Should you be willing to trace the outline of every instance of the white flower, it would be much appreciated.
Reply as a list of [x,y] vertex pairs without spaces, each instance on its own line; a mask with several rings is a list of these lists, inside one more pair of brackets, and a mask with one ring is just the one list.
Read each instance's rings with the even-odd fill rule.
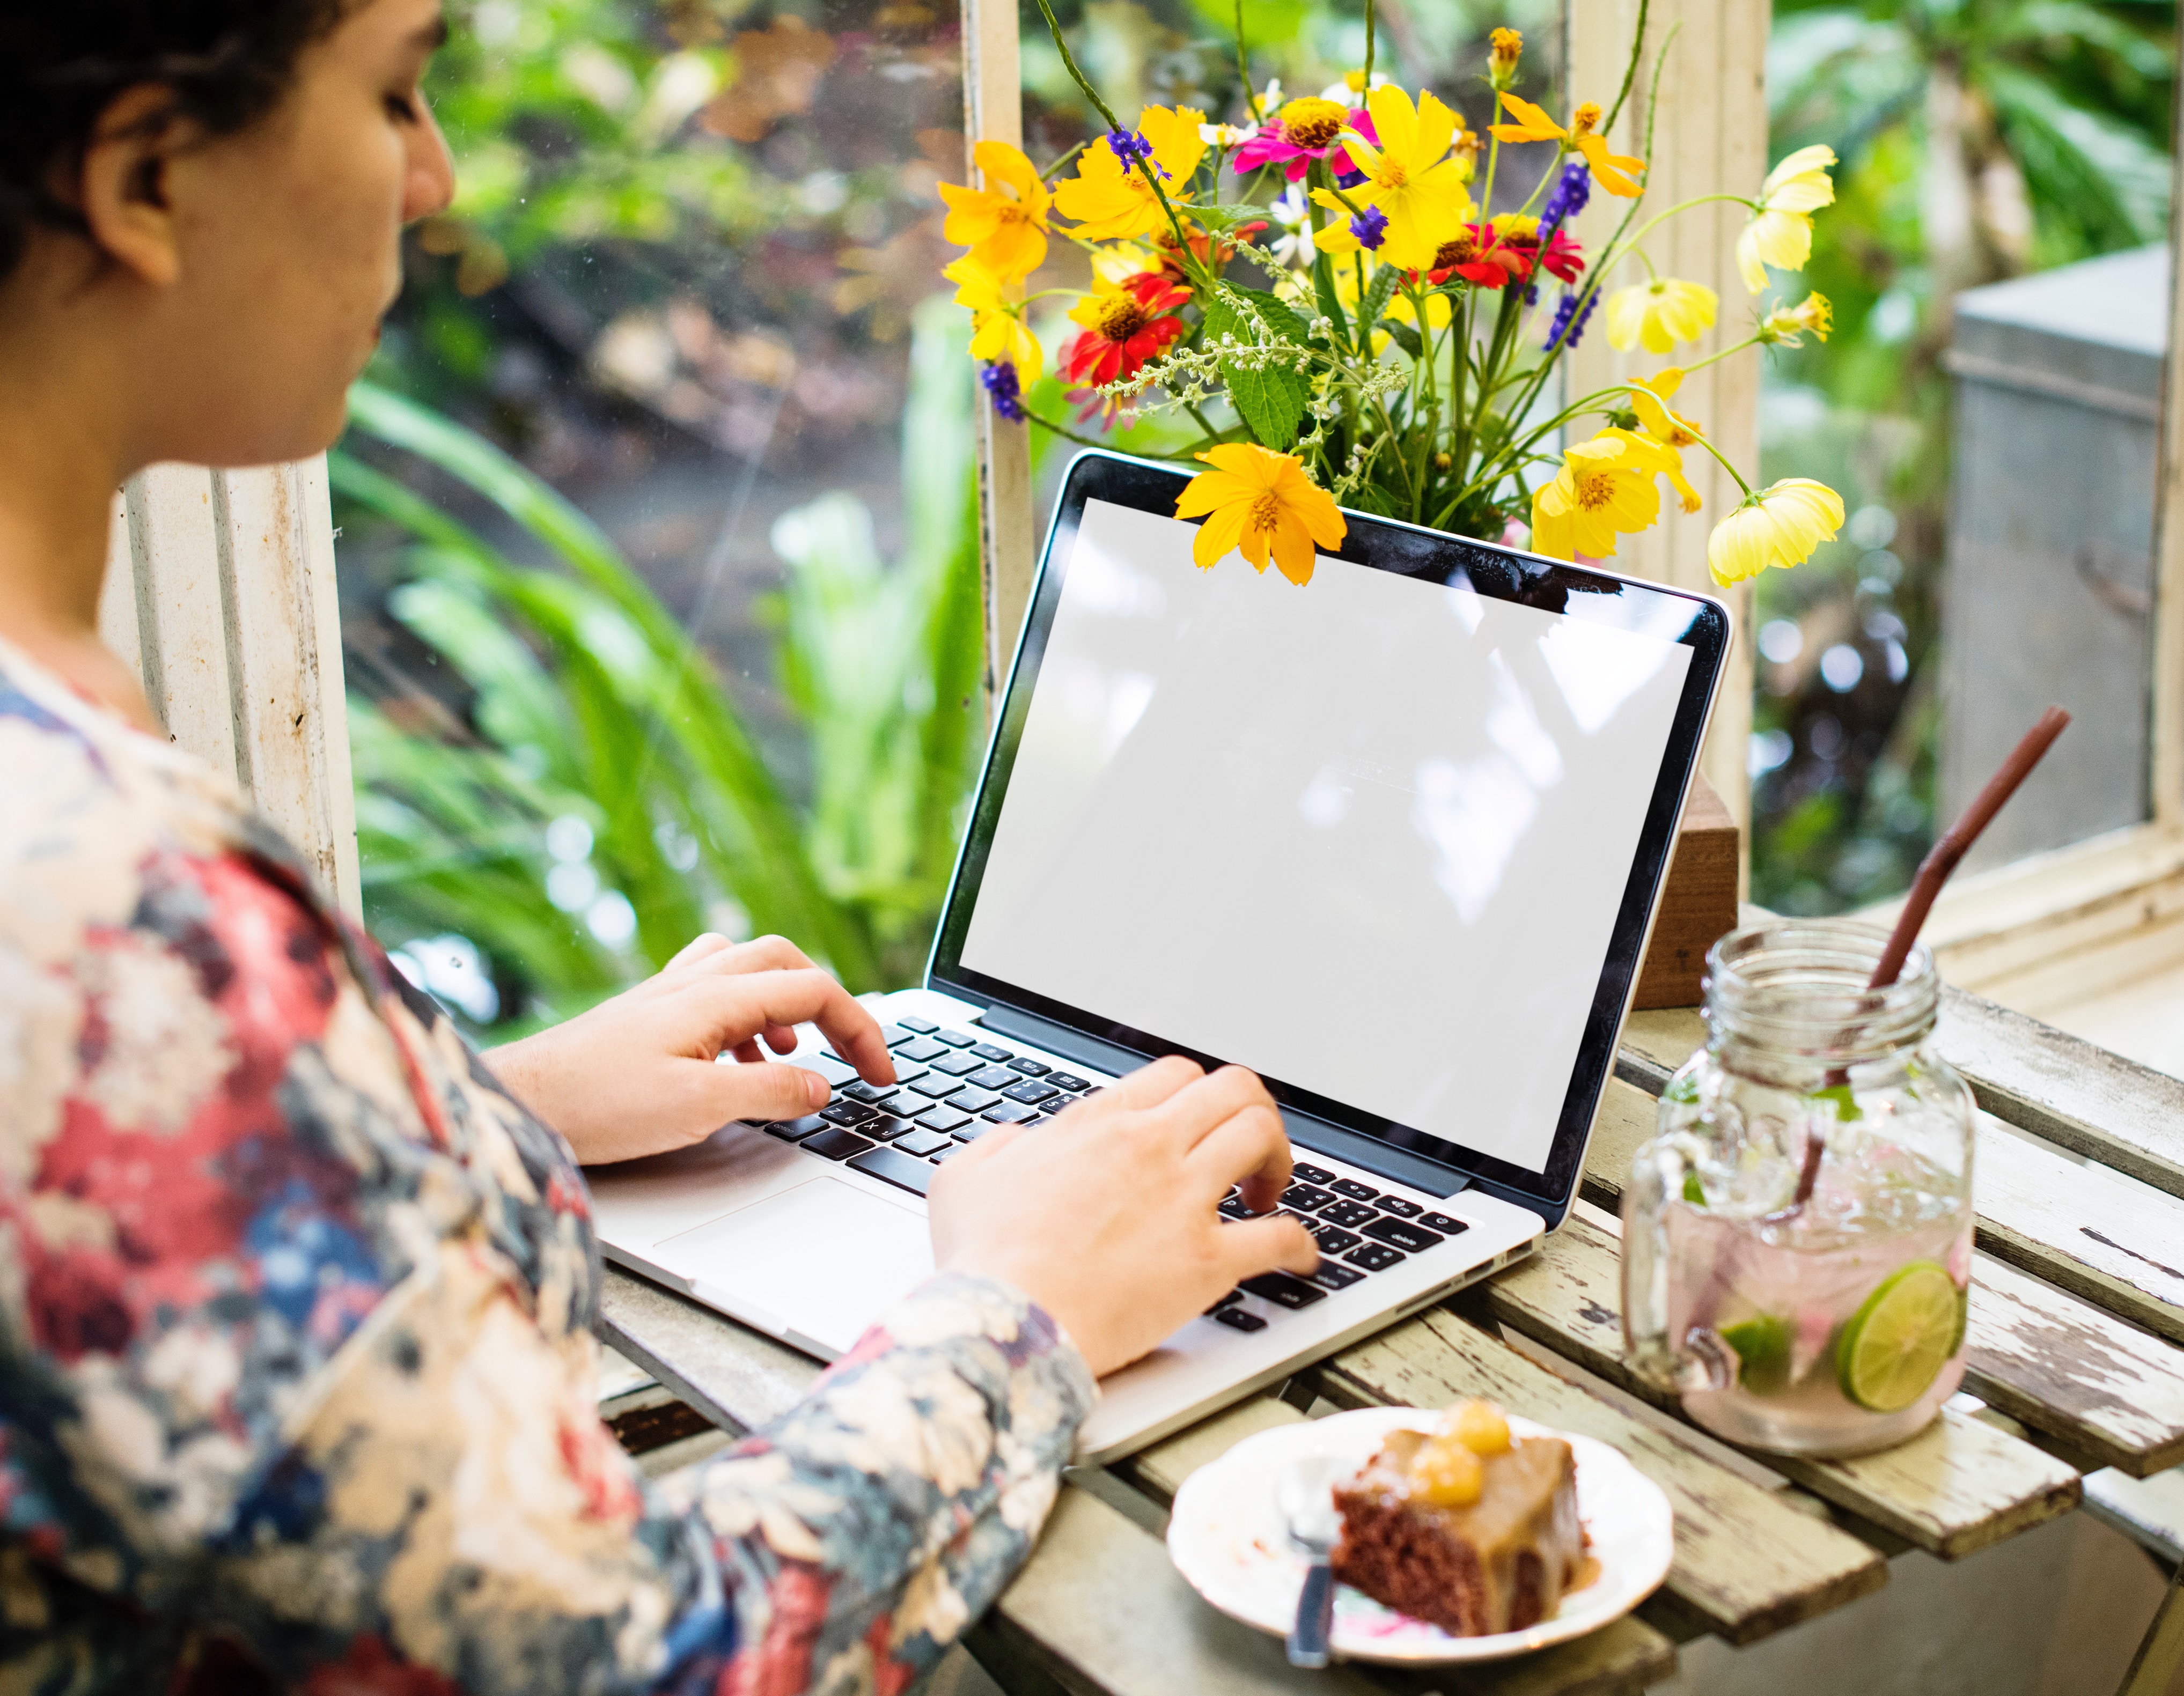
[[1233,150],[1256,138],[1261,126],[1255,122],[1240,125],[1222,122],[1201,124],[1198,128],[1201,141],[1209,146],[1226,150]]
[[[1368,90],[1362,72],[1354,71],[1321,91],[1319,97],[1353,108],[1363,108]],[[1388,84],[1390,80],[1385,73],[1375,72],[1370,81],[1369,88],[1378,88]]]
[[1270,80],[1251,101],[1255,116],[1262,120],[1277,112],[1284,102],[1282,86],[1279,78]]
[[1273,202],[1270,209],[1279,233],[1271,244],[1271,252],[1279,265],[1306,270],[1312,264],[1315,253],[1311,226],[1310,207],[1303,182],[1289,185]]

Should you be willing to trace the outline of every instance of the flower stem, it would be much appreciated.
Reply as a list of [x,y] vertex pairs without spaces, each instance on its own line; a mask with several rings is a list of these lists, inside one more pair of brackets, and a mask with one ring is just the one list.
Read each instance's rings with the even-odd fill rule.
[[1234,0],[1234,34],[1238,68],[1245,100],[1245,119],[1248,123],[1260,120],[1257,98],[1249,68],[1244,28],[1244,13],[1243,0]]
[[[1025,410],[1028,421],[1056,436],[1087,447],[1112,450],[1113,442],[1089,437],[1050,421],[1028,407]],[[1188,456],[1139,449],[1143,457],[1181,461]]]
[[1651,0],[1641,0],[1631,51],[1624,81],[1614,103],[1598,132],[1604,136],[1610,132],[1631,91],[1642,53]]
[[1369,92],[1374,60],[1375,42],[1375,0],[1365,0],[1364,11],[1365,33],[1365,50],[1363,69],[1364,90],[1361,93]]

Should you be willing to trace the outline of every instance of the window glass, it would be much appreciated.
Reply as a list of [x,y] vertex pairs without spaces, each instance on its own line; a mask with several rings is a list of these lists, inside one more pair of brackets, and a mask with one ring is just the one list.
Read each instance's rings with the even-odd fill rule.
[[700,930],[789,934],[862,991],[911,981],[920,970],[983,726],[969,365],[961,314],[941,294],[939,178],[962,173],[961,42],[952,4],[754,6],[727,0],[458,0],[428,87],[461,172],[457,202],[410,237],[406,286],[333,463],[366,918],[404,969],[477,1029],[499,1038],[567,1015],[657,967]]
[[1814,475],[1843,492],[1849,516],[1841,537],[1793,574],[1769,573],[1758,583],[1757,693],[1749,763],[1754,782],[1752,898],[1779,911],[1837,912],[1903,891],[1926,849],[2050,702],[2076,716],[2063,743],[1981,842],[1972,870],[2076,842],[2147,818],[2156,452],[2169,310],[2169,132],[2176,53],[2171,7],[2099,3],[2069,12],[1897,0],[1857,9],[1780,0],[1770,46],[1771,159],[1815,142],[1835,149],[1836,203],[1816,220],[1813,259],[1800,280],[1832,303],[1834,327],[1826,342],[1778,353],[1765,377],[1761,425],[1767,475]]

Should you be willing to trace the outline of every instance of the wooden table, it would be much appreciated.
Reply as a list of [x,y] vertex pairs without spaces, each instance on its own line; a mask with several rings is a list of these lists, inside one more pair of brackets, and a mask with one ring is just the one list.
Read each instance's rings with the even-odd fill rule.
[[[1953,1560],[2084,1505],[2172,1562],[2184,1556],[2184,1475],[2161,1476],[2184,1460],[2184,1086],[1973,997],[1948,994],[1938,1040],[1973,1083],[1981,1107],[1975,1185],[1979,1214],[1965,1391],[1919,1438],[1885,1454],[1847,1461],[1797,1460],[1735,1450],[1696,1429],[1624,1365],[1620,1349],[1616,1204],[1633,1148],[1652,1132],[1658,1092],[1703,1039],[1696,1009],[1633,1014],[1590,1148],[1580,1209],[1534,1258],[1311,1369],[1275,1396],[1256,1396],[1110,1469],[1072,1472],[1034,1560],[969,1639],[972,1653],[1008,1691],[1124,1696],[1223,1696],[1242,1692],[1475,1692],[1519,1696],[1637,1691],[1674,1671],[1678,1644],[1705,1633],[1748,1644],[1880,1588],[1891,1554],[1913,1546]],[[1440,1404],[1473,1393],[1490,1396],[1517,1414],[1613,1442],[1668,1493],[1676,1512],[1676,1559],[1664,1586],[1636,1615],[1585,1639],[1488,1668],[1421,1678],[1348,1666],[1315,1675],[1288,1668],[1279,1643],[1215,1615],[1173,1571],[1162,1543],[1166,1504],[1184,1476],[1248,1435],[1329,1405]],[[653,1284],[610,1270],[604,1307],[608,1339],[708,1419],[733,1432],[761,1426],[794,1402],[820,1369],[812,1360]],[[2173,1582],[2124,1688],[2127,1696],[2155,1696],[2184,1659],[2184,1593]]]

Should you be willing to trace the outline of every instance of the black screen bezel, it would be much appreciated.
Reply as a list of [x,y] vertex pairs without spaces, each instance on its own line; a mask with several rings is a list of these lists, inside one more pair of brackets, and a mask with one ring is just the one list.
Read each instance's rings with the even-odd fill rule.
[[[1346,510],[1349,530],[1340,547],[1322,553],[1355,564],[1451,586],[1466,582],[1479,595],[1563,614],[1579,596],[1585,614],[1617,626],[1634,621],[1602,615],[1655,598],[1688,605],[1693,617],[1680,642],[1693,649],[1657,783],[1646,816],[1546,1167],[1539,1173],[1268,1076],[1268,1087],[1286,1106],[1534,1205],[1558,1221],[1575,1193],[1584,1148],[1600,1095],[1613,1068],[1616,1037],[1639,964],[1656,892],[1667,870],[1685,795],[1731,636],[1727,610],[1708,597]],[[1072,460],[1050,529],[1041,567],[928,969],[927,987],[981,1006],[1003,1005],[1150,1059],[1176,1053],[1211,1066],[1222,1059],[964,967],[960,958],[1086,501],[1095,499],[1170,517],[1189,471],[1090,448]]]

